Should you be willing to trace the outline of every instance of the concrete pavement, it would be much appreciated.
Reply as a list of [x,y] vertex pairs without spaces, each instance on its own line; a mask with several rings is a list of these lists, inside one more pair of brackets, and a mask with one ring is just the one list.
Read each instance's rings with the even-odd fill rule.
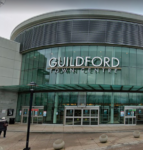
[[[143,127],[142,125],[138,126],[123,126],[125,125],[119,126],[73,126],[53,125],[31,125],[30,142],[29,144],[31,148],[31,150],[53,150],[52,144],[56,139],[61,138],[65,141],[65,150],[102,150],[106,149],[119,150],[124,150],[129,149],[133,150],[137,149],[138,150],[142,150],[143,144]],[[26,141],[26,137],[27,125],[25,124],[13,124],[15,125],[10,125],[9,124],[6,138],[3,138],[3,135],[1,135],[0,140],[0,146],[3,147],[3,150],[23,150],[23,148],[25,148]],[[109,139],[107,143],[100,143],[99,140],[99,136],[104,133],[107,134],[109,138]],[[141,137],[139,138],[134,138],[133,135],[133,131],[138,129],[141,133]]]

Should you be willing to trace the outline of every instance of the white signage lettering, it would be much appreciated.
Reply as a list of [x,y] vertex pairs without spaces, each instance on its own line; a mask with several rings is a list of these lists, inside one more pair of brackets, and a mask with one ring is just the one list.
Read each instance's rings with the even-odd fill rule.
[[[66,66],[71,66],[71,67],[75,66],[79,67],[77,66],[83,66],[85,62],[85,67],[86,66],[88,66],[88,63],[92,63],[93,66],[97,67],[102,66],[102,64],[103,61],[101,57],[93,57],[91,61],[90,59],[92,58],[90,56],[86,56],[85,59],[85,60],[84,62],[84,58],[79,56],[77,56],[75,60],[75,61],[76,62],[74,66],[74,60],[71,56],[69,60],[69,57],[66,58],[64,57],[62,62],[61,58],[57,59],[54,57],[49,60],[49,66],[52,67],[56,67],[57,65],[57,63],[59,67],[64,67],[66,64]],[[112,57],[112,61],[111,64],[112,64],[111,66],[114,67],[118,67],[120,62],[118,58]],[[110,67],[110,62],[110,58],[108,57],[104,57],[104,61],[103,65],[104,64],[103,66],[106,67]],[[98,60],[99,64],[96,63]],[[117,62],[116,63],[116,64],[113,63]],[[57,62],[58,59],[58,63]],[[70,65],[69,64],[70,61]]]
[[[73,57],[63,57],[63,59],[61,59],[61,57],[57,59],[58,58],[52,57],[49,61],[49,67],[51,74],[54,69],[55,71],[55,73],[67,73],[74,72],[72,73],[77,73],[77,68],[81,68],[81,71],[85,73],[85,72],[90,73],[92,73],[93,70],[96,73],[100,72],[99,71],[99,69],[102,69],[102,72],[105,72],[105,69],[108,69],[109,74],[113,68],[115,71],[113,72],[117,73],[117,70],[122,68],[116,68],[119,66],[120,62],[118,58],[114,57],[111,58],[111,59],[108,57],[103,57],[103,59],[100,57],[96,56],[92,58],[89,56],[87,56],[84,58],[80,56],[77,56],[74,60]],[[59,69],[62,69],[61,72],[60,71]]]

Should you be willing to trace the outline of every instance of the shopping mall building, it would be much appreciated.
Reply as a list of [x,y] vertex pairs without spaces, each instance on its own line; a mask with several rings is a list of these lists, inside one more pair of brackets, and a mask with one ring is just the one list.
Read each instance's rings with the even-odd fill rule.
[[114,124],[143,124],[143,16],[129,13],[103,10],[67,10],[62,11],[53,12],[34,17],[19,24],[13,31],[11,35],[11,40],[0,38],[0,113],[0,117],[6,116],[8,120],[14,117],[16,122],[26,123],[29,111],[30,89],[27,84],[33,81],[38,84],[34,89],[32,116],[31,123],[55,124],[72,125],[91,125]]

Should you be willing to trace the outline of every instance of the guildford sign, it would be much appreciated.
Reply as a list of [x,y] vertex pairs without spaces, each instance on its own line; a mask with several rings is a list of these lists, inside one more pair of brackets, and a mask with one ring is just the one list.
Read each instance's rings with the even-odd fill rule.
[[[95,72],[99,72],[100,68],[104,73],[105,69],[108,69],[108,72],[111,72],[111,70],[114,70],[115,74],[116,73],[118,69],[122,69],[118,67],[120,62],[118,58],[114,57],[113,56],[111,60],[109,57],[104,57],[103,61],[102,58],[97,56],[92,58],[90,56],[86,56],[85,59],[82,57],[78,56],[74,59],[71,57],[63,57],[63,60],[61,60],[61,58],[56,59],[58,58],[52,57],[49,61],[49,67],[51,67],[46,69],[50,69],[51,73],[53,71],[55,71],[55,73],[62,73],[67,72],[67,73],[71,72],[75,72],[76,73],[78,69],[80,69],[85,72],[93,72],[93,69]],[[88,65],[90,62],[90,66]]]

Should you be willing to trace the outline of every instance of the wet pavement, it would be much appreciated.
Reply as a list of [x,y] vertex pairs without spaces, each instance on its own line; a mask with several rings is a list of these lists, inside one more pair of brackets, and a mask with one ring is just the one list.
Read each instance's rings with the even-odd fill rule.
[[[51,125],[31,125],[30,141],[29,145],[31,148],[31,150],[53,150],[53,142],[57,139],[62,138],[65,142],[65,150],[118,150],[142,150],[143,148],[143,127],[142,125],[138,126],[123,126],[125,125],[119,126],[73,126]],[[9,124],[7,133],[6,138],[3,138],[3,134],[1,135],[0,140],[0,147],[1,147],[5,150],[22,150],[25,148],[26,142],[26,137],[27,125],[25,124],[16,124],[14,125],[10,125]],[[103,133],[107,135],[109,139],[107,143],[100,143],[99,140],[99,136]],[[141,132],[141,134],[140,138],[134,138],[133,135],[133,131],[134,131],[137,130]]]

